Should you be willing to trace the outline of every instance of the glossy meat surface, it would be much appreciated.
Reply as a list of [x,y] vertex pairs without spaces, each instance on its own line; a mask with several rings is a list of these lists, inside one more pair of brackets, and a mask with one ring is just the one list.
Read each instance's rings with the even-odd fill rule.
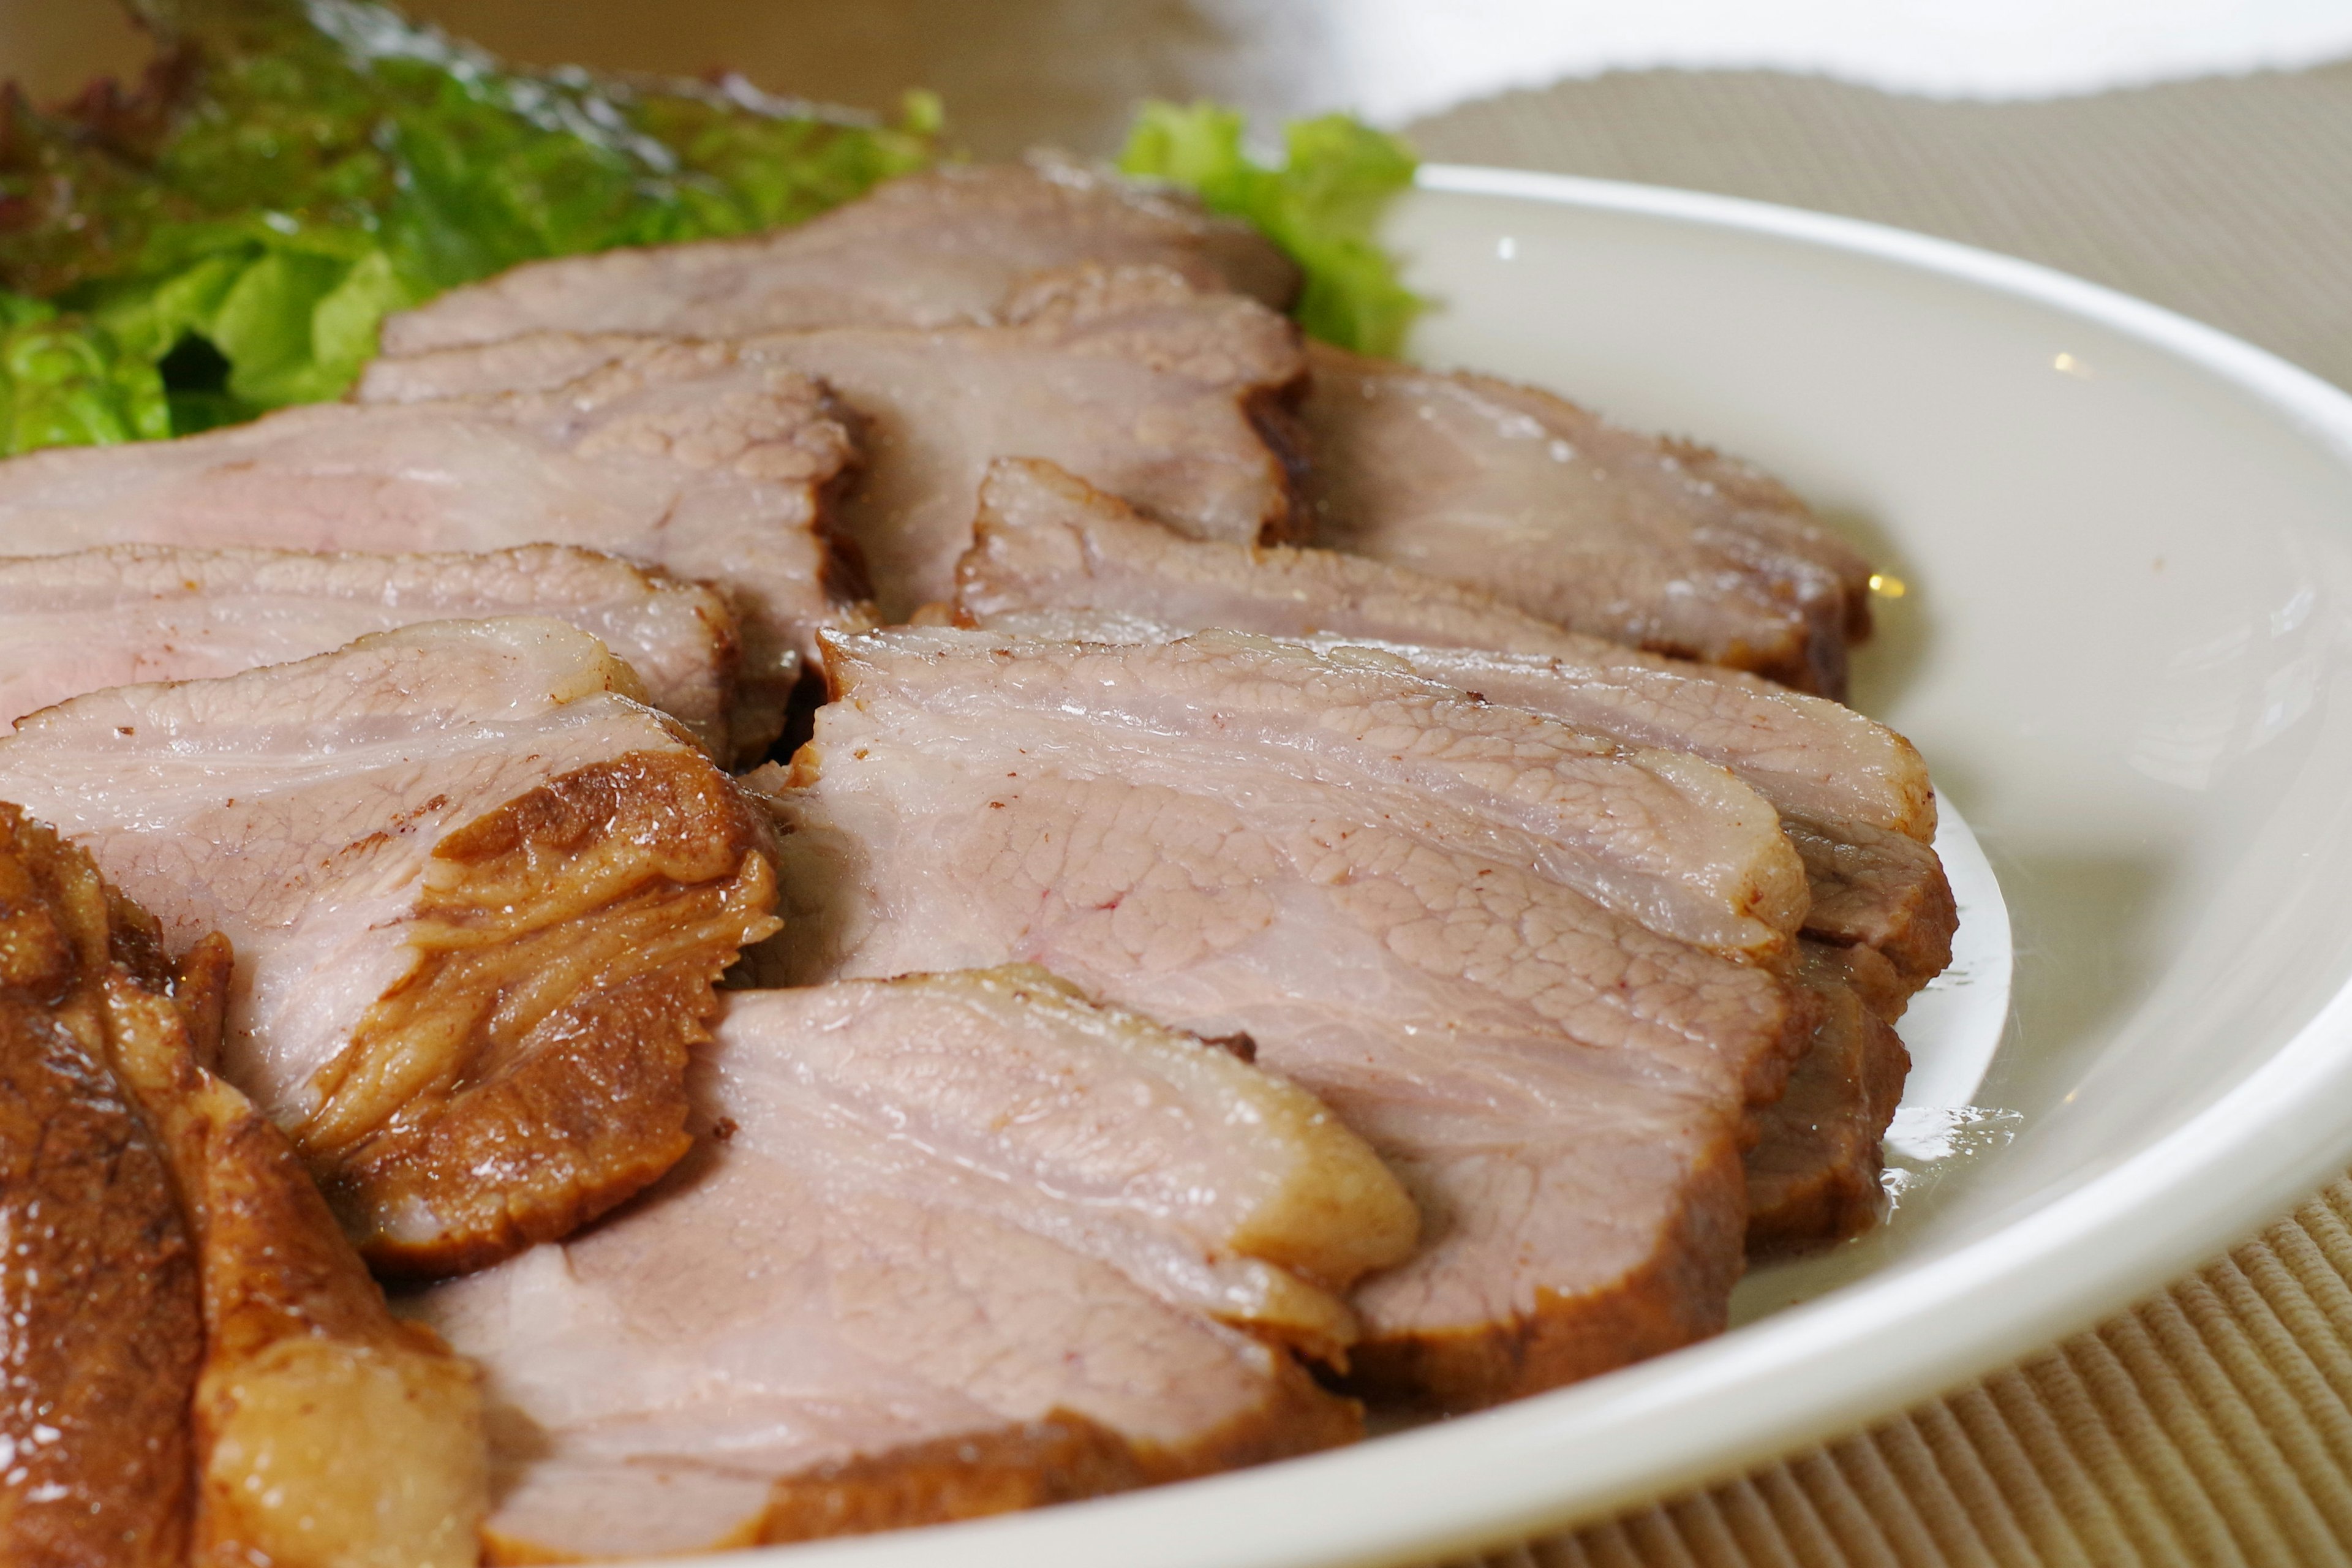
[[973,548],[959,565],[957,614],[963,621],[1018,634],[1118,642],[1158,641],[1209,626],[1301,638],[1328,648],[1363,643],[1407,661],[1417,673],[1487,701],[1528,709],[1630,744],[1685,752],[1725,766],[1772,804],[1809,876],[1808,935],[1882,952],[1914,990],[1947,965],[1958,912],[1934,849],[1935,795],[1923,761],[1904,737],[1840,705],[1746,675],[1641,652],[1549,626],[1464,589],[1398,567],[1318,549],[1245,546],[1181,539],[1047,463],[1000,462],[983,489]]
[[160,1141],[114,1073],[106,997],[113,945],[106,893],[89,861],[13,806],[0,806],[0,1437],[9,1459],[0,1477],[0,1559],[13,1564],[181,1568],[190,1542],[193,1458],[187,1415],[204,1345],[195,1252]]
[[175,948],[217,929],[236,944],[223,1071],[284,1129],[326,1183],[347,1226],[378,1264],[431,1271],[473,1266],[576,1225],[651,1180],[684,1152],[683,1057],[713,1005],[709,986],[742,942],[767,931],[773,884],[763,822],[700,751],[634,696],[635,677],[585,634],[551,621],[436,622],[369,637],[334,654],[220,679],[96,692],[32,717],[0,745],[0,795],[17,795],[90,851],[111,880],[156,914]]
[[193,1568],[468,1568],[478,1560],[478,1531],[487,1507],[488,1459],[477,1374],[428,1331],[397,1321],[285,1136],[237,1091],[201,1065],[218,1019],[189,1016],[184,1002],[224,985],[230,955],[218,940],[200,945],[174,983],[180,1000],[160,996],[119,971],[107,984],[113,1059],[163,1138],[198,1251],[205,1352],[189,1411],[196,1455]]
[[1704,449],[1626,431],[1551,395],[1470,374],[1442,374],[1319,345],[1309,352],[1314,384],[1300,410],[1318,489],[1318,542],[1480,588],[1539,618],[1627,645],[1753,671],[1833,699],[1844,695],[1847,642],[1868,631],[1868,566],[1851,547],[1823,529],[1790,492],[1759,471]]
[[744,363],[726,348],[675,346],[538,393],[440,399],[395,408],[323,405],[284,410],[251,424],[164,442],[45,451],[0,463],[0,533],[16,552],[54,552],[125,543],[404,552],[484,551],[543,542],[592,548],[718,587],[740,625],[743,681],[774,708],[821,625],[862,624],[861,613],[842,596],[826,535],[829,496],[854,460],[849,436],[818,387],[778,365]]
[[1746,1104],[1772,1097],[1813,1023],[1808,1005],[1775,976],[1657,935],[1578,891],[1546,811],[1559,726],[1429,690],[1391,660],[1357,664],[1255,639],[1205,637],[1157,648],[1085,648],[951,632],[893,632],[842,640],[828,651],[835,690],[784,796],[788,931],[776,945],[807,974],[883,974],[950,964],[1039,962],[1097,993],[1206,1036],[1247,1031],[1265,1063],[1319,1094],[1403,1176],[1423,1207],[1424,1250],[1358,1290],[1367,1332],[1353,1359],[1364,1386],[1457,1407],[1530,1392],[1684,1343],[1718,1327],[1738,1264],[1743,1210],[1738,1147]]
[[[419,622],[522,614],[560,619],[594,636],[643,679],[649,700],[689,728],[716,757],[733,755],[736,646],[734,618],[716,593],[593,551],[541,544],[477,554],[390,555],[322,554],[299,551],[123,545],[54,556],[0,558],[0,723],[95,689],[131,684],[214,678],[328,652],[362,636]],[[748,739],[773,738],[782,715],[775,710],[743,715]]]
[[1188,1475],[1344,1440],[1354,1413],[1315,1389],[1284,1352],[1208,1318],[1167,1258],[1232,1262],[1297,1249],[1342,1274],[1395,1251],[1402,1199],[1360,1143],[1315,1114],[1310,1100],[1206,1045],[1088,1005],[1049,976],[1011,971],[735,994],[693,1072],[697,1151],[661,1184],[603,1227],[426,1292],[415,1309],[485,1368],[499,1415],[500,1489],[488,1532],[497,1561],[684,1551],[922,1522]]
[[1156,192],[1064,164],[951,166],[896,180],[860,200],[794,227],[755,237],[616,251],[528,264],[390,318],[383,331],[383,352],[395,356],[550,331],[631,331],[718,339],[774,330],[849,324],[939,326],[990,321],[1015,284],[1029,274],[1088,262],[1168,266],[1203,289],[1230,289],[1284,309],[1297,287],[1297,270],[1267,240],[1244,225],[1208,216],[1180,194]]

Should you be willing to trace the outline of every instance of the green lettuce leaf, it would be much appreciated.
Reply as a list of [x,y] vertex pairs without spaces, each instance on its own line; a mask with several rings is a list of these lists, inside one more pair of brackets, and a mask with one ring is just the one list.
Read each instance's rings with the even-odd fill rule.
[[1245,219],[1259,227],[1301,267],[1305,284],[1296,312],[1306,331],[1326,341],[1367,353],[1393,354],[1423,302],[1400,282],[1394,261],[1374,241],[1377,222],[1389,199],[1411,185],[1417,161],[1405,142],[1340,114],[1293,122],[1286,131],[1285,161],[1276,168],[1257,163],[1244,149],[1245,119],[1238,111],[1205,101],[1186,107],[1154,100],[1142,108],[1118,164],[1127,174],[1165,180],[1195,191],[1212,210]]
[[138,354],[127,353],[103,330],[88,321],[62,315],[49,303],[0,291],[0,456],[10,456],[50,446],[100,444],[160,437],[171,433],[165,393],[155,365]]
[[[13,93],[0,101],[0,287],[53,302],[82,321],[109,361],[144,359],[164,386],[171,430],[184,433],[281,405],[339,395],[372,353],[384,315],[524,260],[629,245],[735,235],[803,220],[935,158],[937,101],[915,97],[898,125],[767,97],[741,83],[622,81],[575,69],[523,72],[369,0],[126,0],[159,42],[159,65],[136,94],[102,85],[57,114],[37,114]],[[55,420],[42,426],[66,441],[85,426]]]

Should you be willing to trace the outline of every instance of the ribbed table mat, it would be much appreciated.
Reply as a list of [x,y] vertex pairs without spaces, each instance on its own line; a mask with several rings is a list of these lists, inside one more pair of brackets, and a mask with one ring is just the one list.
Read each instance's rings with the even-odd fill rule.
[[[1483,1559],[1492,1568],[1808,1568],[1817,1565],[2352,1563],[2352,1179],[2331,1184],[2290,1217],[2133,1310],[2023,1363],[1856,1435],[1706,1491]],[[1549,170],[1713,191],[1892,223],[2034,259],[2130,291],[2232,331],[2352,387],[2352,64],[2303,73],[2215,79],[2052,102],[1994,105],[1909,100],[1811,79],[1764,73],[1626,73],[1491,100],[1420,123],[1410,132],[1429,159]]]

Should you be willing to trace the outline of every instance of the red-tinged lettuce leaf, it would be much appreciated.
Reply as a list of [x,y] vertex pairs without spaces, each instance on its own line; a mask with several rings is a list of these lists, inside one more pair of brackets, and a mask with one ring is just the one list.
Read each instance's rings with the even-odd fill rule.
[[575,70],[520,71],[367,0],[131,0],[131,10],[157,38],[160,61],[135,94],[101,84],[54,115],[37,114],[14,92],[0,103],[0,286],[78,312],[121,355],[161,368],[177,431],[341,394],[373,351],[386,313],[525,260],[629,245],[733,235],[803,220],[932,160],[938,106],[917,98],[900,125],[765,97],[740,83],[642,82]]

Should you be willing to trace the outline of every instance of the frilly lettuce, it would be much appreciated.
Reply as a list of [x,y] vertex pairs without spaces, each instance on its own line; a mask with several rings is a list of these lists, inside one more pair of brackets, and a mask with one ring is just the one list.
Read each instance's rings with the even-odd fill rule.
[[[54,305],[79,324],[42,326],[43,342],[74,340],[115,371],[145,364],[167,389],[171,430],[180,432],[342,392],[373,350],[385,314],[523,260],[620,246],[738,234],[802,220],[933,159],[938,106],[918,95],[898,125],[766,97],[740,81],[637,83],[573,70],[519,71],[368,0],[129,0],[159,45],[159,63],[136,94],[102,85],[55,115],[37,114],[12,92],[0,105],[0,285]],[[12,377],[1,415],[24,435],[91,440],[105,425],[57,418],[55,397],[23,403],[34,382]],[[156,434],[145,414],[121,427],[133,435]]]
[[[37,112],[13,89],[0,90],[0,452],[183,434],[343,392],[373,353],[385,315],[524,260],[633,245],[737,235],[799,222],[938,158],[939,103],[914,93],[896,123],[768,97],[732,77],[714,83],[620,79],[573,68],[521,71],[370,0],[124,0],[158,44],[158,63],[135,92],[104,82],[54,113]],[[1220,107],[1150,104],[1139,116],[1121,167],[1195,188],[1212,207],[1255,222],[1302,265],[1306,281],[1298,315],[1309,332],[1367,352],[1392,352],[1418,306],[1370,237],[1382,203],[1412,180],[1414,159],[1402,143],[1339,115],[1293,124],[1283,165],[1261,167],[1244,153],[1242,117]]]
[[1244,150],[1244,118],[1235,110],[1207,102],[1185,106],[1156,101],[1144,105],[1118,165],[1125,173],[1169,181],[1195,191],[1210,209],[1249,220],[1280,246],[1301,267],[1305,286],[1296,313],[1307,332],[1364,353],[1394,353],[1423,302],[1402,285],[1393,261],[1372,238],[1387,201],[1412,184],[1417,160],[1404,142],[1340,114],[1293,122],[1286,130],[1285,160],[1277,168],[1259,164]]

